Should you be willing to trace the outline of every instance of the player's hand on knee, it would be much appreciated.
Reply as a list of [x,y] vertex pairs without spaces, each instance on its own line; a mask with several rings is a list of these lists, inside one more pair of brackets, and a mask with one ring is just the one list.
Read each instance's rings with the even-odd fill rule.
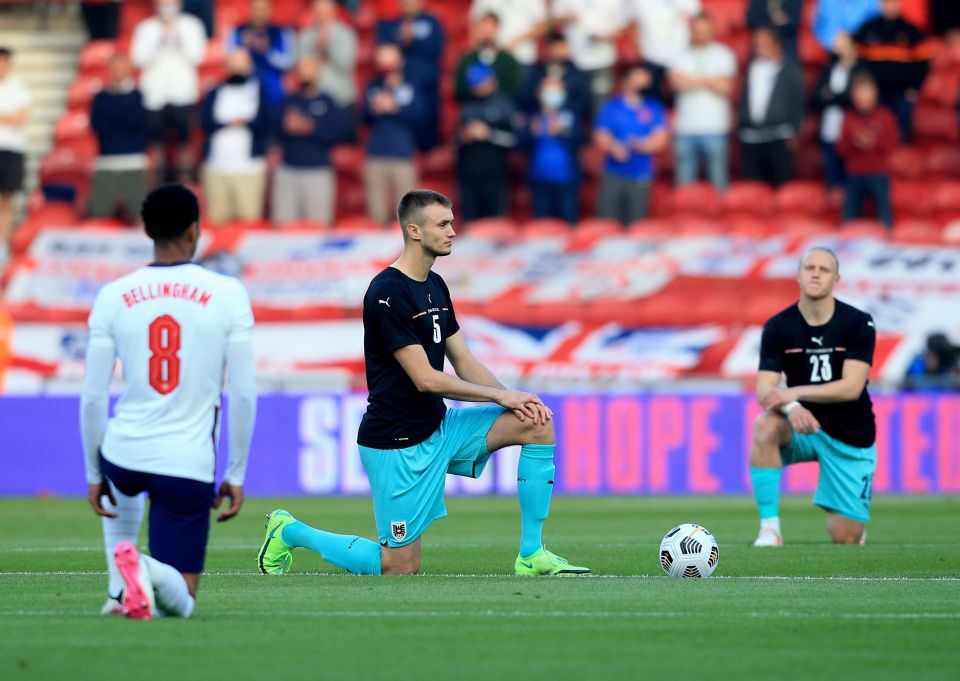
[[524,421],[529,418],[536,423],[544,423],[550,418],[546,415],[550,412],[543,403],[541,398],[534,394],[520,391],[502,390],[497,404],[512,411],[520,421]]
[[223,522],[229,520],[238,514],[243,502],[243,487],[240,485],[231,485],[225,480],[221,484],[214,501],[213,507],[218,510],[224,498],[230,498],[230,504],[228,508],[217,516],[217,522]]
[[117,514],[104,508],[102,504],[102,498],[106,496],[115,507],[116,502],[109,485],[106,481],[99,483],[94,483],[89,485],[88,500],[95,513],[98,515],[109,518],[116,518]]
[[788,420],[795,431],[804,434],[812,434],[820,431],[820,424],[810,411],[804,407],[799,406],[792,409],[788,416]]

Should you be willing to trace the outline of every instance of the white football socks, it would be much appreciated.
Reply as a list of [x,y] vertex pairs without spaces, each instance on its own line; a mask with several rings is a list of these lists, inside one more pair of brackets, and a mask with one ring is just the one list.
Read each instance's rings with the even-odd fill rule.
[[781,528],[779,515],[771,518],[761,519],[760,524],[761,530],[765,529],[769,529],[775,531],[778,535],[781,534]]
[[188,618],[192,613],[195,602],[181,573],[171,566],[146,555],[142,555],[142,560],[149,570],[157,606],[166,614]]
[[121,493],[110,483],[111,490],[117,503],[115,507],[106,497],[102,500],[104,508],[117,513],[117,518],[102,518],[105,551],[109,577],[108,588],[108,593],[111,598],[118,600],[125,586],[124,580],[116,566],[114,556],[116,546],[123,541],[129,541],[136,545],[144,514],[145,495],[127,496]]

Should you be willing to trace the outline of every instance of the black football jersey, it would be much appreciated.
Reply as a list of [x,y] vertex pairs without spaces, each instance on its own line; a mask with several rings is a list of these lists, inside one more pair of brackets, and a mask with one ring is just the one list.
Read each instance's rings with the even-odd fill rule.
[[447,408],[439,395],[420,392],[393,355],[396,350],[409,345],[422,345],[433,369],[443,371],[446,339],[458,332],[459,328],[446,284],[439,275],[431,271],[424,282],[413,280],[394,267],[388,267],[373,279],[364,297],[363,310],[365,367],[369,394],[368,407],[359,427],[358,444],[379,449],[398,449],[415,445],[427,439],[440,425]]
[[[765,324],[762,335],[759,366],[760,370],[785,373],[788,387],[802,385],[815,385],[841,380],[844,361],[850,359],[872,364],[876,338],[875,326],[870,315],[838,300],[832,318],[826,323],[817,327],[808,325],[796,304],[778,313]],[[803,406],[811,411],[826,433],[840,441],[855,447],[869,447],[874,443],[876,430],[872,404],[866,386],[859,397],[854,401],[827,403],[802,402]]]

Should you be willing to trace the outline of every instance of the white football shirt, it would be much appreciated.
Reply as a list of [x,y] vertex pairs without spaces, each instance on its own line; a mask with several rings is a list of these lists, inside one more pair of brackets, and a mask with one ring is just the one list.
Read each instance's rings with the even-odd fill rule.
[[115,465],[132,470],[213,482],[221,400],[228,344],[252,341],[253,316],[247,292],[240,281],[188,263],[168,266],[149,265],[104,286],[97,296],[89,318],[90,345],[113,350],[123,365],[124,391],[106,428],[101,448],[102,455]]

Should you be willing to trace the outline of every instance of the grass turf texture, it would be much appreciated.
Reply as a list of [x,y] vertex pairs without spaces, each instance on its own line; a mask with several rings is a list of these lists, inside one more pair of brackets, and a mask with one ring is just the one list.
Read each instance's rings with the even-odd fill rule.
[[[752,501],[741,498],[558,498],[547,526],[548,546],[575,562],[592,566],[597,576],[525,579],[511,575],[519,524],[515,498],[449,499],[450,517],[435,523],[424,539],[423,574],[415,577],[373,578],[330,573],[333,569],[303,549],[295,552],[294,575],[269,578],[255,573],[255,555],[262,537],[264,513],[281,504],[306,521],[334,531],[373,533],[368,499],[248,499],[240,517],[224,525],[215,524],[195,617],[189,620],[163,619],[146,623],[96,616],[106,591],[99,522],[81,500],[0,499],[4,544],[0,557],[0,678],[5,679],[331,679],[490,679],[536,677],[555,679],[715,678],[726,679],[956,679],[960,660],[960,546],[956,527],[960,498],[877,498],[867,547],[838,547],[826,542],[824,514],[799,497],[783,500],[785,548],[761,550],[749,548],[757,527]],[[720,567],[710,580],[672,580],[661,576],[656,553],[662,534],[679,522],[699,522],[714,532],[720,542]]]

